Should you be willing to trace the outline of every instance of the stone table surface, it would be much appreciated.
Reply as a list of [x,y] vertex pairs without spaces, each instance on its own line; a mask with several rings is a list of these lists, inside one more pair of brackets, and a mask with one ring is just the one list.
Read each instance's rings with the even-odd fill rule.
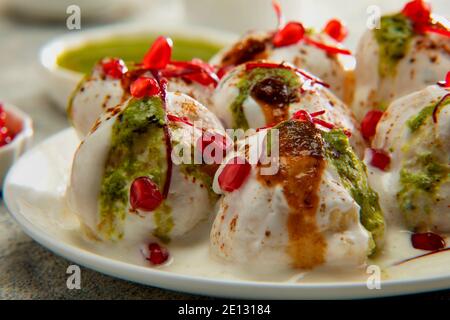
[[[20,228],[7,212],[2,202],[0,208],[0,299],[197,299],[201,297],[144,286],[120,280],[86,269],[82,267],[82,290],[68,290],[66,286],[66,269],[72,262],[55,255],[39,245],[22,232]],[[34,144],[63,129],[68,126],[65,116],[45,95],[45,84],[41,80],[41,73],[37,56],[39,48],[52,37],[67,32],[64,23],[48,24],[33,23],[26,20],[9,17],[0,11],[0,100],[15,104],[33,117],[35,131]],[[450,299],[450,292],[439,292],[420,295],[422,299]]]

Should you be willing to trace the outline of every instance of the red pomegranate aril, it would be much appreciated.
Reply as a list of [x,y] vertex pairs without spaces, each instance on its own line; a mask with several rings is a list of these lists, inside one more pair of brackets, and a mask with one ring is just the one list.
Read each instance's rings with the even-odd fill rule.
[[13,140],[14,136],[14,134],[10,132],[8,128],[6,126],[6,122],[7,114],[2,103],[0,103],[0,147],[4,146],[8,144]]
[[385,171],[388,167],[390,163],[390,156],[385,152],[383,150],[371,149],[372,154],[372,158],[370,162],[371,165],[381,170]]
[[163,69],[168,65],[171,59],[173,42],[170,38],[159,36],[152,45],[151,47],[144,57],[143,62],[143,67],[145,68],[158,70]]
[[439,80],[438,85],[445,88],[449,88],[450,90],[450,70],[448,73],[447,71],[446,77],[444,81],[440,81]]
[[[198,139],[197,146],[197,150],[201,150],[203,156],[207,158],[212,157],[213,159],[216,155],[215,152],[219,150],[222,154],[222,156],[225,156],[228,149],[231,146],[229,140],[224,136],[220,134],[206,131],[201,134],[203,135]],[[212,144],[211,150],[211,154],[204,154],[206,148],[210,146]]]
[[3,105],[0,102],[0,127],[4,127],[6,124],[6,119],[7,115],[5,110],[4,109]]
[[[228,192],[232,192],[240,188],[243,184],[249,175],[251,170],[251,165],[244,159],[236,157],[230,161],[226,164],[219,176],[218,181],[220,188],[224,191]],[[239,162],[246,161],[243,163]]]
[[158,83],[155,79],[147,77],[140,77],[133,82],[130,87],[130,91],[132,96],[136,98],[150,97],[153,96],[158,95],[160,92],[160,87]]
[[275,47],[280,47],[292,45],[297,43],[304,38],[305,30],[302,24],[297,22],[288,22],[283,28],[276,32],[273,38],[272,42]]
[[127,70],[127,69],[123,61],[119,59],[105,59],[107,60],[102,61],[101,65],[102,65],[103,72],[105,75],[114,79],[121,79],[123,75]]
[[418,25],[422,25],[427,24],[430,22],[431,10],[431,8],[425,1],[421,0],[414,0],[409,2],[404,6],[404,7],[402,11],[403,15],[407,17],[413,22]]
[[10,143],[13,139],[13,135],[11,135],[7,127],[1,127],[0,130],[0,147],[4,146]]
[[342,42],[346,37],[348,35],[348,31],[347,29],[339,20],[335,19],[330,19],[325,26],[323,31],[338,42]]
[[158,187],[150,178],[146,177],[140,177],[134,180],[130,188],[130,205],[133,210],[153,211],[160,206],[163,201],[163,197]]
[[230,66],[223,66],[225,67],[220,67],[217,71],[217,73],[216,73],[219,79],[222,79],[228,72],[229,71],[234,67]]
[[363,137],[367,140],[368,140],[375,135],[377,125],[383,114],[383,112],[378,110],[370,110],[365,116],[361,123],[361,130]]
[[446,244],[444,239],[440,236],[434,233],[428,232],[424,233],[416,233],[411,235],[411,241],[414,248],[422,250],[434,251],[439,250],[444,248]]
[[157,243],[150,243],[148,246],[149,255],[146,259],[152,263],[154,265],[160,265],[164,263],[168,260],[169,256],[169,253],[166,248],[165,248],[161,246]]

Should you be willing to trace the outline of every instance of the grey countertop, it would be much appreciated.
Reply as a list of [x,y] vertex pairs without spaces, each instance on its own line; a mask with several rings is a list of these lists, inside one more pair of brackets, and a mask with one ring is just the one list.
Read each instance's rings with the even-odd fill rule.
[[[1,202],[0,211],[0,299],[198,299],[198,297],[140,285],[120,280],[83,268],[81,273],[82,284],[80,290],[68,290],[66,284],[67,277],[66,270],[71,262],[55,255],[39,245],[21,231],[19,227],[7,212],[5,206]],[[39,48],[52,37],[67,32],[64,23],[50,24],[38,24],[8,17],[0,11],[0,100],[7,101],[16,105],[31,115],[34,121],[35,134],[34,145],[49,136],[68,126],[65,116],[46,96],[37,57]],[[427,299],[450,299],[450,292],[439,292],[419,296]]]

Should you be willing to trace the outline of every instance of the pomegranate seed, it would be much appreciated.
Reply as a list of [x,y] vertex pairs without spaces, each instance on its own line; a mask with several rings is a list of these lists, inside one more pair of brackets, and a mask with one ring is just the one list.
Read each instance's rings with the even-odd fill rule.
[[147,77],[140,77],[133,82],[130,87],[130,91],[133,97],[138,98],[149,97],[157,95],[160,93],[160,87],[158,83],[155,79]]
[[143,64],[144,68],[160,70],[158,69],[164,69],[169,63],[171,59],[173,42],[170,38],[159,36],[152,45],[148,52],[144,55]]
[[0,102],[0,128],[5,126],[6,124],[6,119],[7,115],[5,110],[4,109],[3,105]]
[[3,127],[1,128],[0,129],[0,147],[9,144],[13,140],[13,136],[9,133],[9,131],[7,127]]
[[361,123],[361,130],[363,137],[367,140],[368,140],[375,135],[377,125],[383,114],[383,112],[378,110],[370,110],[365,116]]
[[276,32],[273,38],[273,45],[276,47],[280,47],[292,45],[298,42],[303,39],[305,33],[305,29],[301,23],[297,22],[288,22],[283,28]]
[[14,136],[9,130],[6,126],[6,122],[7,114],[2,103],[0,103],[0,147],[1,147],[8,144],[13,140]]
[[336,54],[351,55],[351,51],[344,49],[336,47],[333,47],[317,41],[312,39],[309,37],[305,37],[305,42],[327,52],[327,53],[332,55]]
[[415,0],[408,2],[405,6],[402,11],[403,15],[409,18],[414,24],[421,25],[425,25],[429,23],[431,18],[431,8],[425,1],[421,0]]
[[388,166],[389,166],[390,162],[390,156],[385,152],[383,150],[371,149],[372,154],[372,158],[370,162],[371,165],[381,170],[385,171]]
[[346,37],[348,35],[348,31],[347,29],[339,20],[335,19],[330,19],[325,26],[323,31],[338,42],[342,42]]
[[160,265],[167,261],[169,257],[169,253],[166,248],[162,247],[157,243],[150,243],[148,246],[149,253],[149,257],[145,258],[149,261],[154,265]]
[[[214,158],[216,155],[216,149],[222,153],[222,156],[225,156],[228,149],[231,145],[228,139],[224,136],[218,133],[205,131],[202,135],[197,141],[197,150],[201,150],[202,156],[208,159]],[[205,149],[211,145],[213,146],[209,148],[210,154],[205,154]]]
[[146,177],[139,177],[133,181],[130,190],[130,204],[132,209],[135,210],[139,209],[145,211],[152,211],[159,207],[163,200],[163,197],[159,190],[159,188],[150,178]]
[[241,161],[239,157],[234,157],[230,162],[226,164],[219,176],[218,181],[220,188],[224,191],[228,192],[232,192],[240,188],[243,184],[249,175],[251,170],[251,166],[244,158],[245,162],[243,163],[238,163]]
[[221,79],[232,69],[232,66],[225,66],[223,67],[222,67],[218,69],[216,75],[217,73],[218,78]]
[[439,250],[444,248],[446,244],[444,239],[440,236],[436,234],[429,232],[425,232],[427,233],[416,233],[411,235],[411,241],[414,248],[423,250],[434,251]]
[[444,81],[439,81],[437,84],[442,87],[446,88],[450,88],[450,70],[448,73],[447,71],[446,77]]
[[102,70],[103,68],[103,73],[111,78],[116,79],[121,79],[123,75],[127,70],[127,69],[124,62],[120,59],[106,59],[101,62]]

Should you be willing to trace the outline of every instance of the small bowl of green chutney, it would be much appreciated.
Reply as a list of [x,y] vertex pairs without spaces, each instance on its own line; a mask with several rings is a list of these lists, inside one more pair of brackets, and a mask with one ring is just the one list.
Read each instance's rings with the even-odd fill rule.
[[174,60],[190,60],[194,58],[199,58],[207,61],[224,47],[230,45],[237,37],[233,34],[209,29],[190,26],[164,27],[154,27],[138,25],[119,25],[112,27],[104,27],[62,36],[55,39],[44,46],[40,53],[40,61],[45,73],[48,93],[60,108],[65,110],[70,95],[84,75],[89,74],[96,62],[105,57],[115,57],[123,59],[127,64],[141,61],[155,39],[161,35],[171,37],[174,44],[172,56]]

